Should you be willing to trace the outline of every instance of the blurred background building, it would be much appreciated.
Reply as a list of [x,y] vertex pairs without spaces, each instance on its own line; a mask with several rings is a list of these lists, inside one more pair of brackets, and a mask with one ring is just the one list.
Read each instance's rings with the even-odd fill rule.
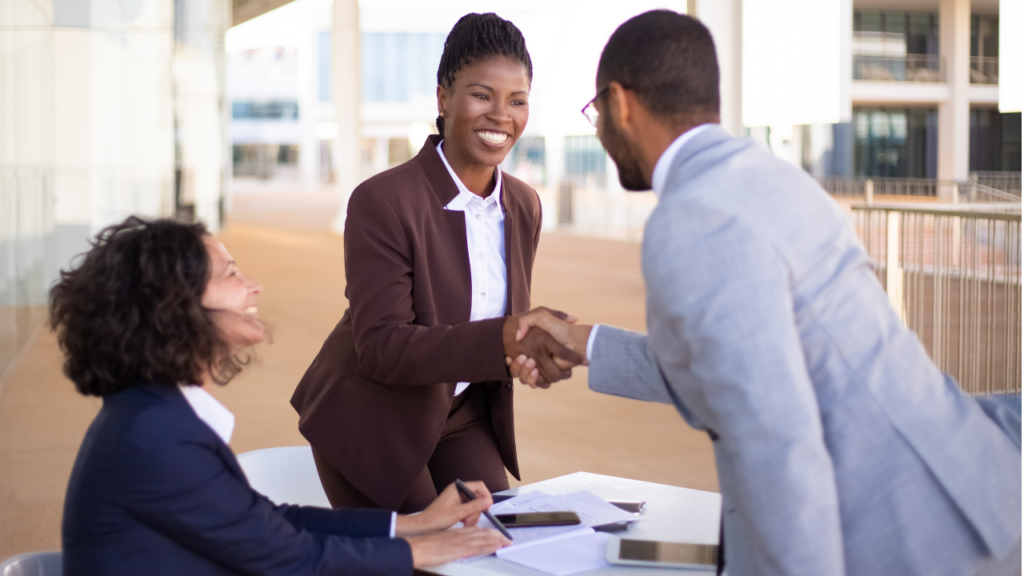
[[749,136],[814,176],[845,206],[878,196],[953,204],[996,201],[1019,211],[1021,183],[1021,0],[637,0],[633,2],[412,0],[6,0],[0,4],[0,310],[0,359],[13,355],[28,323],[24,308],[45,303],[47,289],[98,230],[131,214],[197,219],[218,231],[236,195],[267,193],[322,193],[343,198],[333,228],[343,230],[345,197],[364,178],[410,159],[434,129],[436,70],[447,32],[464,12],[495,11],[519,25],[527,40],[535,66],[529,125],[503,167],[536,187],[544,205],[546,229],[636,241],[655,202],[651,194],[627,194],[619,186],[615,168],[579,111],[594,93],[594,76],[601,48],[615,27],[632,15],[657,7],[694,14],[708,25],[716,40],[722,74],[722,124],[736,136]]

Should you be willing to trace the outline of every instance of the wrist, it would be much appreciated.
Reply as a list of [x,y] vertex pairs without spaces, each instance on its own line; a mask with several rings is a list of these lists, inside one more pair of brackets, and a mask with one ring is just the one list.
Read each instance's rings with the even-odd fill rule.
[[418,535],[426,531],[423,525],[423,513],[414,515],[403,515],[399,514],[396,519],[395,526],[395,537],[405,537]]
[[574,335],[572,339],[572,348],[578,353],[588,358],[587,351],[588,344],[594,325],[573,325],[571,329]]

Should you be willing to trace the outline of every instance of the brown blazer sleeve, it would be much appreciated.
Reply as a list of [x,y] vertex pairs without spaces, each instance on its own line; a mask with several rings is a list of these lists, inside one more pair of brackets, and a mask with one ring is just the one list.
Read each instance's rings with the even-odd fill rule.
[[[408,229],[407,206],[396,207],[390,204],[386,194],[365,185],[357,188],[350,200],[345,238],[345,269],[359,369],[378,382],[389,385],[430,385],[442,382],[502,380],[509,379],[505,363],[502,331],[505,317],[451,325],[438,324],[430,326],[417,325],[413,304],[414,285],[413,272],[413,231]],[[431,274],[456,274],[454,260],[451,269],[431,269]]]

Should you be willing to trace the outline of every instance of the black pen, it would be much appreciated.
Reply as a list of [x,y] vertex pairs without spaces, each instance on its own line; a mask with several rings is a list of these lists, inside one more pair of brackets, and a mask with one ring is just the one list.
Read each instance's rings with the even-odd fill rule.
[[[512,536],[501,522],[488,510],[484,510],[483,513],[488,520],[492,523],[497,530],[509,540],[513,540]],[[461,496],[468,501],[476,500],[475,494],[459,479],[455,480],[456,487]]]

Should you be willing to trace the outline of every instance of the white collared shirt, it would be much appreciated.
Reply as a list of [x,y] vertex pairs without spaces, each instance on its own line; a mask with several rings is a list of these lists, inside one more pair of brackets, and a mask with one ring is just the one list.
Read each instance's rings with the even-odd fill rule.
[[[225,444],[229,444],[232,436],[235,423],[235,416],[201,386],[178,384],[179,389],[199,419],[207,425]],[[397,518],[397,513],[392,512],[390,531],[390,537],[395,538]]]
[[[466,231],[472,290],[470,321],[475,321],[504,316],[507,305],[507,276],[505,258],[504,214],[501,203],[502,183],[502,172],[497,168],[494,192],[484,199],[468,190],[449,164],[443,152],[443,141],[435,147],[460,193],[446,206],[446,210],[465,212]],[[455,394],[461,394],[469,386],[469,382],[459,382],[456,387]]]
[[[656,164],[652,176],[652,189],[659,200],[663,193],[669,174],[669,170],[675,158],[681,149],[687,142],[713,124],[703,124],[690,129],[679,136],[663,151]],[[593,346],[600,324],[595,324],[590,332],[586,349],[586,359],[591,360]]]
[[659,158],[655,166],[652,176],[652,189],[659,199],[662,194],[669,174],[669,170],[675,158],[683,146],[692,138],[713,124],[703,124],[690,129],[679,136],[668,146]]
[[235,416],[201,386],[178,384],[179,389],[199,419],[205,423],[225,444],[229,444],[232,436],[235,423]]

